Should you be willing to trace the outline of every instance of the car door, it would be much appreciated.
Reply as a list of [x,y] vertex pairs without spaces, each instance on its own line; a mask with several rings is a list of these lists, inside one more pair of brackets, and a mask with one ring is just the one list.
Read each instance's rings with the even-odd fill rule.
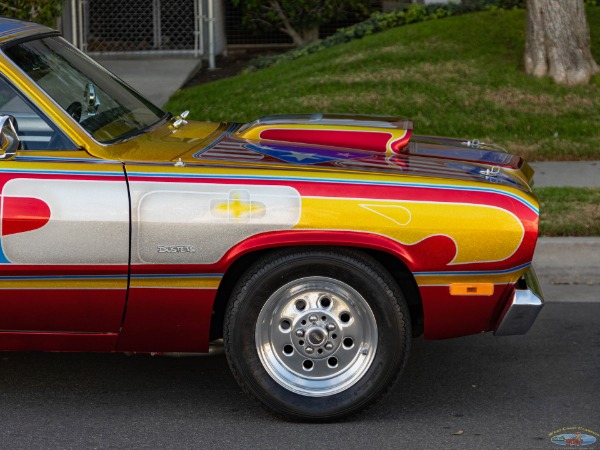
[[125,307],[128,279],[129,243],[129,200],[123,167],[120,163],[100,160],[79,149],[34,106],[20,95],[7,80],[0,76],[0,115],[12,115],[23,147],[14,157],[0,159],[0,348],[13,348],[7,339],[15,332],[36,334],[95,334],[116,335],[120,329]]

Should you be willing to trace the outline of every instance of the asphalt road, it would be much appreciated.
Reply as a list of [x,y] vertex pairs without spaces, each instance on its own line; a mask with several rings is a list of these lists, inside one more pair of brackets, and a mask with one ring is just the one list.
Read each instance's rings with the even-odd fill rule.
[[562,427],[577,426],[600,432],[600,302],[576,303],[547,303],[529,335],[499,338],[487,334],[444,341],[415,340],[410,360],[401,382],[383,402],[353,420],[334,424],[297,424],[283,422],[267,413],[243,395],[230,375],[223,355],[192,358],[174,358],[109,354],[56,354],[10,353],[0,355],[0,448],[305,448],[510,449],[541,449],[560,448],[550,442],[549,433]]

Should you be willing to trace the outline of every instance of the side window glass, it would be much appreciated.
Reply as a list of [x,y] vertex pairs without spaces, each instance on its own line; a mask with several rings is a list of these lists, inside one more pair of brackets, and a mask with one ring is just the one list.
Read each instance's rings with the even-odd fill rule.
[[18,135],[24,150],[74,150],[78,148],[57,128],[48,120],[44,117],[19,95],[16,91],[4,78],[0,77],[0,115],[10,115],[14,116]]

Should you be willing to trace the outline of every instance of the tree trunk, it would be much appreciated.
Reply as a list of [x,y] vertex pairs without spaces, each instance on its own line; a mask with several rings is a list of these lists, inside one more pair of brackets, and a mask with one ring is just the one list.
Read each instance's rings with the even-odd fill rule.
[[537,77],[549,76],[553,78],[555,82],[568,85],[574,85],[588,83],[592,75],[600,71],[592,56],[590,49],[590,35],[585,13],[583,0],[527,0],[527,30],[525,56],[525,72]]
[[298,31],[292,26],[291,22],[284,11],[278,0],[270,0],[271,9],[276,13],[281,23],[280,30],[290,36],[297,47],[300,47],[319,38],[319,28],[315,27],[305,30]]
[[290,21],[286,15],[278,0],[271,0],[270,3],[271,8],[275,11],[282,25],[279,29],[290,36],[297,47],[301,47],[305,43],[301,34],[296,31],[292,26]]
[[305,44],[308,43],[312,42],[318,39],[319,39],[319,29],[318,27],[315,27],[302,31],[302,38]]

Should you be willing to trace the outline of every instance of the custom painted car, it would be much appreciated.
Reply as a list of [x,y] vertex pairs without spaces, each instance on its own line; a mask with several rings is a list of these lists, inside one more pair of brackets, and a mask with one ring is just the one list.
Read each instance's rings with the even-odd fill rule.
[[533,172],[521,158],[476,140],[439,138],[415,134],[411,120],[387,117],[314,114],[264,117],[246,124],[198,122],[164,112],[62,39],[57,32],[35,24],[2,18],[0,22],[0,217],[0,351],[68,351],[176,354],[208,352],[212,342],[222,341],[233,374],[244,390],[283,417],[302,420],[332,420],[357,412],[381,397],[399,376],[407,360],[412,336],[440,339],[486,332],[507,335],[526,333],[544,302],[531,263],[537,238],[539,205],[530,188]]

